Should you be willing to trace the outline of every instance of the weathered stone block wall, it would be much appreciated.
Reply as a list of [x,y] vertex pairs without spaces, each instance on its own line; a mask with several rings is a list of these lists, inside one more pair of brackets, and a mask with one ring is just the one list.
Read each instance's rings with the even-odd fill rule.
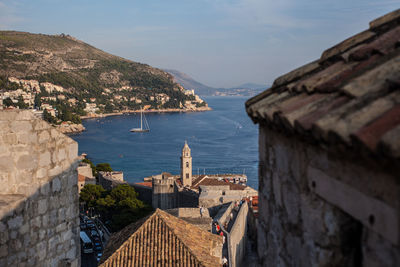
[[[260,125],[259,146],[260,159],[259,176],[259,213],[258,236],[258,255],[263,266],[400,266],[400,252],[398,244],[393,240],[398,240],[399,183],[396,177],[371,164],[353,163],[344,155],[340,157],[332,155],[317,147],[292,137],[288,137],[270,130],[264,125]],[[393,238],[388,237],[388,230],[393,233]],[[372,216],[375,212],[381,216]]]
[[94,178],[92,170],[93,169],[89,166],[91,165],[87,163],[80,163],[77,169],[78,173],[79,174],[80,174],[86,177],[90,178]]
[[100,175],[99,178],[99,183],[103,188],[107,190],[111,190],[115,187],[121,184],[126,184],[126,182],[105,178]]
[[177,207],[198,207],[199,205],[199,195],[196,193],[189,191],[181,190],[183,191],[176,191],[177,199]]
[[135,190],[138,194],[138,199],[139,199],[150,205],[152,205],[152,188],[150,187],[140,185],[136,184],[130,184]]
[[163,179],[153,178],[152,181],[153,194],[152,195],[152,204],[154,209],[158,208],[163,210],[175,208],[176,207],[175,180],[172,178],[167,178]]
[[71,266],[78,266],[80,262],[80,251],[77,182],[77,157],[78,147],[76,142],[62,134],[42,120],[35,118],[30,111],[0,111],[0,180],[2,185],[0,193],[1,204],[0,211],[0,266],[56,266],[65,259],[70,259]]
[[257,237],[258,219],[258,213],[253,210],[254,209],[249,209],[248,218],[247,220],[248,228],[247,234],[249,239],[251,239],[252,243],[252,247],[255,248],[257,244],[256,241],[257,241]]
[[246,250],[247,230],[247,226],[248,206],[246,201],[241,206],[234,223],[229,233],[229,248],[231,257],[233,261],[230,266],[234,267],[238,266],[242,266],[242,262],[245,255]]

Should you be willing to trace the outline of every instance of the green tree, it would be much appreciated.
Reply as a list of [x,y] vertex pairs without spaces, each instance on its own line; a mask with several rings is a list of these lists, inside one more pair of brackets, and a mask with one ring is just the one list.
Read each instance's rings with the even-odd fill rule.
[[20,109],[24,109],[28,108],[28,106],[24,101],[22,96],[20,95],[18,99],[18,101],[17,105]]
[[110,194],[112,198],[116,200],[117,204],[118,203],[127,199],[136,199],[137,197],[138,196],[133,187],[127,184],[122,184],[117,186],[112,189]]
[[44,109],[43,114],[43,119],[48,122],[53,124],[56,123],[57,119],[50,114],[46,109]]
[[86,184],[82,189],[80,193],[80,201],[81,201],[85,202],[88,206],[89,207],[95,207],[97,203],[97,202],[100,198],[105,192],[105,189],[100,185]]
[[14,104],[10,97],[7,98],[3,100],[3,105],[7,106],[5,107],[14,106]]
[[106,113],[112,113],[114,109],[114,106],[108,102],[105,104],[105,105],[104,109]]
[[36,94],[35,96],[34,103],[35,108],[39,108],[41,105],[41,99],[40,94]]
[[106,197],[98,199],[96,202],[97,207],[99,211],[104,213],[111,209],[113,209],[115,204],[115,200],[109,195],[106,196]]
[[96,165],[96,170],[97,172],[102,171],[109,172],[113,171],[109,163],[100,163]]

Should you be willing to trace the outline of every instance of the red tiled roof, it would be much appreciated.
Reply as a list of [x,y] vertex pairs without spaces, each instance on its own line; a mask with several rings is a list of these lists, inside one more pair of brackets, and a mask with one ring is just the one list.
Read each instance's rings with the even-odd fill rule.
[[95,181],[95,178],[93,178],[87,177],[81,174],[78,174],[78,182],[93,181]]
[[387,157],[399,159],[400,155],[400,24],[400,9],[371,22],[369,29],[354,36],[325,51],[319,60],[310,63],[276,79],[270,89],[252,98],[246,102],[246,110],[255,123],[262,122],[274,129],[282,129],[288,132],[310,137],[316,141],[332,145],[327,147],[335,147],[339,144],[344,144],[344,147],[357,148]]
[[78,174],[78,181],[80,182],[84,182],[86,177],[84,175]]
[[193,178],[192,185],[193,187],[198,185],[199,182],[203,180],[203,179],[207,177],[206,175],[199,175],[199,176],[194,179]]
[[135,184],[148,187],[152,187],[152,182],[142,182],[138,183],[135,183]]
[[243,190],[247,187],[246,186],[225,181],[219,181],[218,179],[210,178],[204,178],[201,182],[193,185],[192,188],[194,189],[198,189],[201,185],[206,186],[229,186],[230,188],[230,190]]
[[153,214],[134,223],[126,227],[122,230],[111,237],[104,251],[100,266],[106,267],[117,266],[190,266],[197,267],[208,266],[212,267],[217,266],[221,266],[220,259],[222,252],[222,237],[210,233],[171,215],[161,210],[157,209]]

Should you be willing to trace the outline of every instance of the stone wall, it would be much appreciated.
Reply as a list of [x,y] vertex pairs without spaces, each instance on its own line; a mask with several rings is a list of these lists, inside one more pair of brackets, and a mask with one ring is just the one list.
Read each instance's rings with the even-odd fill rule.
[[260,159],[259,176],[259,213],[258,236],[258,253],[262,265],[275,266],[400,266],[399,233],[398,213],[399,209],[399,187],[398,178],[372,161],[367,163],[356,157],[352,158],[345,153],[341,155],[329,154],[324,150],[292,136],[289,137],[271,130],[264,125],[260,125],[259,146]]
[[138,199],[142,201],[143,201],[149,205],[152,205],[152,188],[147,186],[140,185],[133,183],[134,184],[130,184],[135,190],[138,194]]
[[246,201],[241,206],[237,216],[233,225],[229,233],[229,246],[230,254],[232,261],[230,267],[238,267],[242,266],[242,262],[245,255],[246,250],[247,230],[247,224],[248,206]]
[[79,162],[79,165],[77,169],[78,173],[79,174],[80,174],[86,177],[90,178],[94,178],[93,174],[92,169],[90,166],[90,164],[81,162],[80,164]]
[[167,177],[157,176],[157,178],[153,176],[152,183],[153,192],[152,195],[152,205],[154,209],[158,208],[163,210],[175,208],[176,206],[176,192],[175,179],[171,177]]
[[210,216],[208,209],[204,209],[203,214],[200,214],[200,208],[176,208],[172,209],[166,210],[166,212],[187,222],[197,226],[198,227],[206,231],[211,232],[212,230],[212,223],[213,219]]
[[183,189],[184,190],[178,190],[176,191],[177,197],[177,207],[198,207],[199,205],[199,195],[196,193],[192,191]]
[[0,181],[2,185],[0,193],[0,266],[57,266],[62,263],[66,266],[78,266],[80,262],[80,254],[77,174],[77,157],[78,147],[76,142],[62,134],[42,120],[37,118],[29,111],[0,111]]
[[222,204],[227,203],[234,201],[240,201],[243,197],[254,196],[259,195],[257,191],[247,186],[244,190],[230,190],[229,185],[219,186],[206,186],[200,185],[199,205],[205,207],[211,207]]
[[104,189],[109,190],[113,190],[111,189],[121,184],[125,184],[128,183],[124,181],[123,178],[123,173],[121,172],[99,172],[99,183]]
[[253,209],[249,208],[247,223],[248,225],[248,229],[247,233],[248,237],[252,242],[251,241],[252,247],[252,249],[255,249],[257,244],[257,237],[258,219],[258,212],[255,212]]

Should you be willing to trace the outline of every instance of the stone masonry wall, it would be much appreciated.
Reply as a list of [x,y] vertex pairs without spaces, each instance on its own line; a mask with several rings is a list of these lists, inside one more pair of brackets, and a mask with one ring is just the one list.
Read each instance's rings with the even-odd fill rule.
[[130,183],[130,184],[135,190],[138,194],[138,199],[139,199],[150,205],[152,205],[152,188],[150,187],[139,185],[134,183]]
[[353,163],[346,158],[328,154],[323,150],[290,136],[275,132],[260,124],[259,147],[260,158],[259,179],[259,200],[258,253],[262,266],[400,266],[400,252],[398,244],[398,236],[399,184],[397,178],[376,167],[371,167],[367,164]]
[[77,182],[77,157],[78,147],[76,142],[62,134],[42,120],[35,118],[30,111],[0,111],[0,181],[2,185],[0,192],[0,266],[78,266],[80,262],[80,251]]
[[231,257],[233,261],[230,266],[233,267],[237,267],[242,266],[242,262],[245,255],[246,250],[247,232],[247,226],[248,206],[246,201],[241,206],[237,216],[236,217],[234,224],[231,229],[229,233],[229,248]]
[[152,197],[152,205],[154,209],[158,208],[163,210],[175,208],[176,206],[176,195],[175,180],[170,178],[160,179],[156,178],[152,178],[152,190],[153,188]]

